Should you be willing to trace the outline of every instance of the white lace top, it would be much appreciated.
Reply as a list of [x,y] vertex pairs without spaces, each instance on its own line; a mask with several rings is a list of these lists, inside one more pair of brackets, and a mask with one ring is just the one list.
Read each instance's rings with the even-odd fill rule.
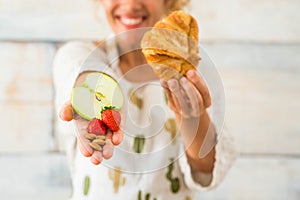
[[212,175],[192,171],[185,154],[173,113],[169,109],[162,89],[159,83],[155,81],[141,84],[133,83],[122,78],[122,74],[118,67],[118,52],[115,43],[106,44],[106,51],[96,47],[93,43],[77,42],[70,42],[59,49],[54,61],[54,81],[56,92],[56,111],[65,101],[69,100],[69,95],[77,76],[84,71],[104,71],[119,81],[125,97],[125,109],[128,113],[125,128],[125,135],[121,144],[116,147],[112,158],[97,166],[93,165],[88,158],[81,155],[76,145],[76,136],[72,123],[57,121],[56,131],[61,142],[65,147],[71,169],[71,173],[73,190],[71,199],[81,200],[85,199],[94,200],[171,200],[188,200],[195,199],[195,193],[199,197],[203,191],[209,190],[217,186],[222,180],[235,159],[235,152],[232,139],[225,130],[219,135],[218,142],[216,146],[216,159]]

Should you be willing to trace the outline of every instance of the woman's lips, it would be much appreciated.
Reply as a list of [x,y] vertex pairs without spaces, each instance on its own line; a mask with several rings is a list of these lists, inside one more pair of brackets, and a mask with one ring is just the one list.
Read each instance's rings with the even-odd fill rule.
[[132,28],[136,28],[140,27],[146,18],[147,17],[125,17],[119,16],[121,17],[117,17],[117,18],[122,25],[128,29]]
[[124,17],[120,18],[121,23],[123,23],[125,25],[136,25],[141,23],[143,19],[141,18],[143,17],[135,18],[127,18]]

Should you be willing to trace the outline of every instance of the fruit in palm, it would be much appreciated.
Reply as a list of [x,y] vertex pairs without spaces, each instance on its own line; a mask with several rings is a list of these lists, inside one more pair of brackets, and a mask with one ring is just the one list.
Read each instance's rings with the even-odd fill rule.
[[105,126],[102,120],[96,118],[94,119],[93,120],[89,122],[88,129],[88,133],[91,133],[97,135],[102,135],[106,134],[107,131]]
[[71,95],[71,103],[75,111],[83,118],[90,121],[95,118],[101,119],[101,111],[107,106],[113,106],[117,110],[121,109],[123,105],[124,101],[124,97],[121,89],[117,82],[113,78],[106,74],[98,72],[93,72],[88,75],[82,85],[73,88]]
[[119,128],[121,121],[121,116],[119,112],[113,107],[105,107],[103,111],[101,113],[101,118],[102,120],[105,124],[110,130],[114,131],[114,132],[119,130]]

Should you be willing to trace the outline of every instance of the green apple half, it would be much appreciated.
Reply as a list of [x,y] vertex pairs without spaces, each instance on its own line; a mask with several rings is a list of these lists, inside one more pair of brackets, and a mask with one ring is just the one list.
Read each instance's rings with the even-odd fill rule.
[[71,103],[75,111],[83,118],[87,120],[91,120],[94,118],[100,118],[102,109],[106,106],[112,106],[116,108],[114,109],[120,110],[123,105],[124,101],[124,97],[121,89],[119,85],[113,78],[106,74],[98,72],[93,72],[88,75],[82,85],[73,88],[71,95]]

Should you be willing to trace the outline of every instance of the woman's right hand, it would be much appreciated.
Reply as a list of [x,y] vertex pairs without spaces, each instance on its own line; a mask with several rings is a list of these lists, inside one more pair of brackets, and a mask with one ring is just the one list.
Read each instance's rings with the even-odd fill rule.
[[100,164],[104,157],[104,159],[108,159],[112,157],[114,149],[114,145],[118,145],[121,143],[123,136],[123,132],[120,130],[116,132],[113,132],[109,130],[108,131],[106,135],[106,142],[104,146],[102,151],[96,151],[92,149],[90,145],[89,146],[90,141],[83,136],[88,133],[87,129],[89,122],[78,115],[73,108],[70,102],[71,101],[67,101],[61,108],[59,113],[59,117],[64,121],[68,122],[74,120],[75,125],[78,132],[77,135],[78,146],[82,154],[87,157],[91,157],[91,162],[96,165]]

